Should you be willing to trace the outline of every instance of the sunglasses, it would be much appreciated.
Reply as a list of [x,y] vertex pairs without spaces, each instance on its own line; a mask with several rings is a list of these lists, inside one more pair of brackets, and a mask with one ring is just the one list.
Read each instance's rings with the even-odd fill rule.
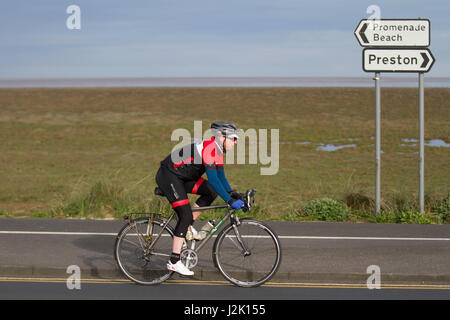
[[233,140],[231,141],[237,142],[238,138],[236,137],[226,137],[226,139]]

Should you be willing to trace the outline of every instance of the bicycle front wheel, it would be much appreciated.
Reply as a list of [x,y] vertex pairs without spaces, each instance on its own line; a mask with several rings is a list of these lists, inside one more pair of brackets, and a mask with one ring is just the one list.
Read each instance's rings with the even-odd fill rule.
[[[115,249],[115,257],[119,267],[126,277],[139,284],[149,285],[161,283],[170,277],[173,272],[168,270],[166,266],[169,259],[172,248],[173,232],[169,226],[162,228],[163,222],[155,219],[149,227],[149,218],[140,218],[135,220],[130,224],[125,226],[119,233],[116,240]],[[151,250],[149,249],[152,244]]]
[[261,222],[247,219],[241,219],[239,226],[231,224],[222,231],[218,236],[214,244],[213,251],[213,259],[216,266],[224,277],[232,283],[238,286],[245,287],[254,287],[259,286],[267,281],[275,275],[281,263],[281,248],[279,240],[276,234],[267,226]]

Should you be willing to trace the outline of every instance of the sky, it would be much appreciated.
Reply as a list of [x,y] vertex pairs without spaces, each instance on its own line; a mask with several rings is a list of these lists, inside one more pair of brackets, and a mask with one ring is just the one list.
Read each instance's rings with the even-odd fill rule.
[[[399,0],[377,1],[353,0],[347,1],[325,0],[306,1],[295,0],[123,0],[0,0],[0,78],[97,78],[120,77],[351,77],[368,76],[362,69],[362,49],[353,33],[360,20],[368,18],[373,14],[366,11],[370,5],[379,6],[381,18],[428,18],[431,22],[431,40],[430,49],[437,60],[428,75],[435,77],[450,77],[450,2],[446,0]],[[68,29],[65,21],[72,15],[65,11],[71,4],[80,7],[80,29]]]

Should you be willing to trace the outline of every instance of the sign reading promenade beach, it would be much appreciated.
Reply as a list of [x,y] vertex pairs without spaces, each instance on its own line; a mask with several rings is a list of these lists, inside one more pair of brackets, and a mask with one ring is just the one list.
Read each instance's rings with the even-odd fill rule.
[[404,19],[374,19],[376,20],[363,19],[360,22],[354,32],[357,39],[361,46],[366,47],[426,47],[430,45],[430,21],[427,19]]

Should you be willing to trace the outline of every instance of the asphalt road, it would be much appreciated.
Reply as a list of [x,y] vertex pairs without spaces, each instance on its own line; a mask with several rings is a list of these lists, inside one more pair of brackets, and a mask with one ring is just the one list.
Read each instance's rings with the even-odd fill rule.
[[199,301],[214,300],[228,301],[229,304],[239,304],[249,300],[264,304],[264,300],[407,300],[450,300],[450,285],[392,285],[377,289],[369,289],[363,285],[328,283],[273,283],[256,288],[239,288],[222,282],[183,280],[172,280],[160,285],[152,286],[146,286],[136,285],[128,281],[117,279],[108,280],[96,278],[82,279],[78,288],[69,289],[66,278],[38,278],[0,277],[0,300],[28,299],[32,300],[53,299],[62,300],[73,299],[142,300],[183,300],[187,306],[191,302],[199,305]]
[[[450,285],[450,225],[414,225],[296,222],[266,222],[278,233],[282,247],[282,263],[278,272],[271,281],[278,283],[353,283],[365,286],[369,278],[368,267],[377,266],[381,273],[381,284]],[[0,218],[0,277],[10,276],[29,277],[53,277],[65,279],[69,276],[67,272],[68,265],[80,266],[82,278],[95,278],[103,280],[124,279],[123,275],[119,272],[112,252],[116,235],[125,221],[42,219],[14,219]],[[200,254],[199,264],[194,268],[195,276],[193,280],[224,280],[214,267],[211,257],[211,248],[214,241],[210,241]],[[304,288],[291,289],[285,286],[282,290],[303,292]],[[327,288],[322,295],[332,292],[337,288]],[[273,292],[273,288],[263,288],[261,292]],[[307,297],[308,294],[296,293],[296,297]],[[403,294],[413,294],[408,290],[401,290]],[[311,292],[323,289],[315,287]]]

